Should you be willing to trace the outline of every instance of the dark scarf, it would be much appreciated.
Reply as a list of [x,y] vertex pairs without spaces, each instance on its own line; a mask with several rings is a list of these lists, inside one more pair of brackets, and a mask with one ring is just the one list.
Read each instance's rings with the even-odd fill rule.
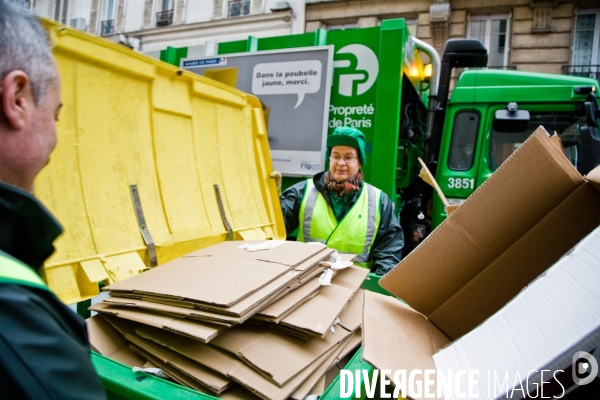
[[363,170],[359,170],[358,174],[353,178],[345,181],[339,182],[334,179],[329,171],[326,174],[324,178],[327,188],[332,192],[338,197],[342,197],[357,192],[362,186],[364,178]]

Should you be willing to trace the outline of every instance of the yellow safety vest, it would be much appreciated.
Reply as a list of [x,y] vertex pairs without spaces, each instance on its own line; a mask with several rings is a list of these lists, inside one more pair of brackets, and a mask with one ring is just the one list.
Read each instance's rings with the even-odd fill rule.
[[10,283],[29,286],[49,290],[49,288],[39,275],[28,266],[15,258],[1,251],[0,252],[0,283]]
[[303,242],[319,242],[325,244],[341,253],[357,254],[356,263],[366,268],[371,268],[370,251],[378,231],[380,220],[380,207],[381,191],[366,182],[356,202],[344,217],[338,222],[323,196],[314,185],[310,178],[307,183],[299,214],[299,220],[302,224],[297,240]]

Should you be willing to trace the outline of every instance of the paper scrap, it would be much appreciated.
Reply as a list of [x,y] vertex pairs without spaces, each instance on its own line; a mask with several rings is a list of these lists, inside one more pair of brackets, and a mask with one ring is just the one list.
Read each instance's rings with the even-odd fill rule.
[[321,262],[321,265],[328,265],[331,269],[336,270],[340,270],[348,267],[352,265],[353,265],[353,263],[349,261],[343,261],[339,260],[341,261],[331,262]]
[[322,272],[319,278],[319,282],[321,286],[327,286],[331,285],[331,280],[333,276],[333,272],[332,269],[328,268]]
[[341,261],[341,257],[337,251],[337,250],[331,254],[330,258],[332,262],[336,262]]
[[252,245],[247,243],[237,247],[241,249],[246,249],[247,251],[252,252],[264,250],[269,250],[277,247],[285,243],[285,241],[275,240],[269,240],[271,241],[267,241],[260,243]]
[[161,368],[147,368],[135,367],[135,366],[131,368],[133,372],[144,372],[163,378],[167,379],[170,378],[166,375],[165,375]]

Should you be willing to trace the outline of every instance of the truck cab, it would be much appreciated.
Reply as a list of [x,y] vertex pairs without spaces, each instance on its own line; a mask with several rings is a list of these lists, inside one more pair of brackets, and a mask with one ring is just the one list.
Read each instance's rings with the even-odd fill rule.
[[[518,71],[490,70],[471,70],[461,73],[447,106],[436,174],[436,180],[452,206],[460,204],[478,187],[541,125],[551,134],[556,133],[561,140],[565,153],[580,173],[585,174],[598,163],[598,132],[590,133],[590,123],[585,112],[585,103],[595,104],[593,94],[597,88],[597,82],[592,79]],[[438,226],[447,215],[438,196],[434,197],[431,226]],[[527,114],[525,119],[507,124],[496,119],[509,112]]]

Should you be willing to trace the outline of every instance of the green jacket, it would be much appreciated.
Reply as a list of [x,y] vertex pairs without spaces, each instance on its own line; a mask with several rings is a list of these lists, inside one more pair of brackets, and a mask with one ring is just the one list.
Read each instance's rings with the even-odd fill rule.
[[32,272],[38,272],[44,262],[54,251],[53,242],[62,231],[61,227],[48,211],[30,194],[18,188],[0,182],[0,260],[1,265],[0,284],[0,398],[23,399],[106,399],[106,393],[88,355],[90,351],[85,321],[59,300]]
[[[386,193],[381,193],[380,220],[379,228],[371,249],[372,266],[371,271],[381,275],[387,273],[400,261],[404,244],[404,238],[403,231],[393,211],[392,203]],[[281,194],[280,199],[286,230],[288,234],[294,231],[299,225],[298,219],[300,210],[300,206],[305,193],[306,181],[302,181],[290,187]],[[316,187],[325,199],[329,207],[333,209],[329,192],[324,181],[325,171],[314,176],[313,181]],[[346,204],[342,213],[343,218],[356,202],[361,192],[360,190],[352,195],[351,199]]]

